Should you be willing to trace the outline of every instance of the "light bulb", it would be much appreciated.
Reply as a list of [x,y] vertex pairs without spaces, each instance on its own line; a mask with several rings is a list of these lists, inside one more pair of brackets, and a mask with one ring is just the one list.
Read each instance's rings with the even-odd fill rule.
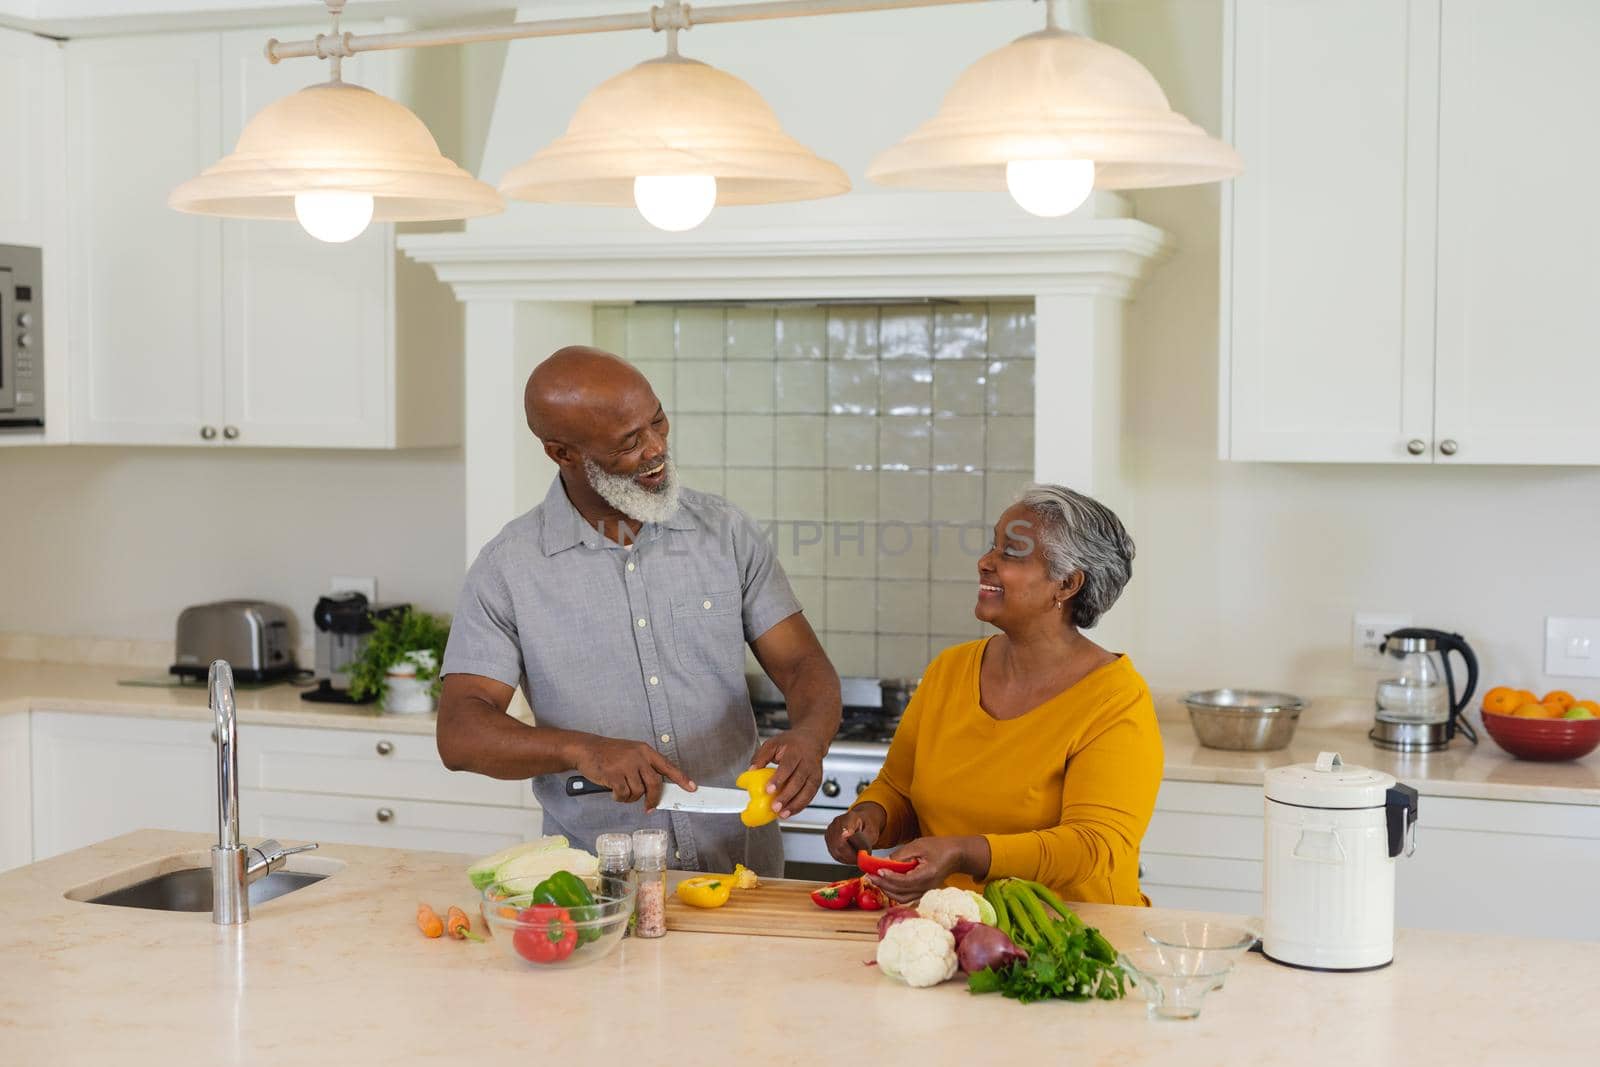
[[1006,172],[1007,188],[1018,205],[1032,214],[1045,217],[1057,217],[1072,212],[1086,201],[1093,189],[1095,174],[1094,162],[1089,160],[1048,159],[1044,160],[1014,160],[1007,163]]
[[295,217],[307,233],[318,240],[330,243],[341,243],[349,241],[360,235],[370,223],[374,209],[374,197],[369,194],[336,190],[298,193],[294,198]]
[[663,230],[677,232],[693,229],[706,219],[715,205],[717,193],[716,180],[713,176],[680,175],[676,176],[637,176],[634,181],[634,197],[636,206],[647,222]]

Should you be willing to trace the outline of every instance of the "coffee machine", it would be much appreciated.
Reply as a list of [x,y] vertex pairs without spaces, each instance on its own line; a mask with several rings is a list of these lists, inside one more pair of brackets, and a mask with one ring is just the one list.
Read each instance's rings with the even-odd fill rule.
[[346,592],[320,597],[312,614],[316,630],[315,659],[316,688],[301,693],[303,701],[352,704],[371,702],[354,700],[348,693],[350,681],[348,669],[360,656],[378,619],[398,618],[410,607],[407,603],[373,604],[360,592]]
[[[1380,650],[1397,661],[1398,674],[1377,683],[1375,724],[1368,737],[1379,747],[1402,751],[1424,752],[1444,749],[1459,732],[1475,745],[1478,739],[1469,721],[1462,717],[1478,682],[1478,663],[1473,651],[1459,634],[1424,628],[1403,628],[1386,635]],[[1458,693],[1449,655],[1459,654],[1466,672],[1464,688]]]

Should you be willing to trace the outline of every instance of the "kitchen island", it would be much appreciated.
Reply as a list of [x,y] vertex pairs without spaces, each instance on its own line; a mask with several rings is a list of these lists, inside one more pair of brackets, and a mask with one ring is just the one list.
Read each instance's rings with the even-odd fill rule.
[[[1598,959],[1594,944],[1412,931],[1398,934],[1395,965],[1374,973],[1341,975],[1292,970],[1250,954],[1194,1021],[1148,1020],[1139,993],[1122,1002],[1029,1004],[969,995],[958,981],[930,990],[909,990],[863,965],[873,951],[867,943],[673,932],[660,941],[627,940],[614,955],[585,970],[530,973],[491,945],[424,939],[413,924],[417,902],[474,908],[462,856],[335,845],[290,860],[290,869],[335,871],[326,879],[256,907],[245,927],[216,928],[207,914],[170,913],[79,903],[63,894],[117,884],[116,874],[183,852],[202,855],[212,842],[206,835],[141,831],[0,875],[0,1064],[16,1064],[449,1063],[741,1061],[769,1064],[877,1063],[1364,1064],[1592,1063],[1600,1035],[1600,1015],[1588,1001]],[[1119,946],[1138,944],[1143,925],[1179,912],[1084,905],[1080,913]]]

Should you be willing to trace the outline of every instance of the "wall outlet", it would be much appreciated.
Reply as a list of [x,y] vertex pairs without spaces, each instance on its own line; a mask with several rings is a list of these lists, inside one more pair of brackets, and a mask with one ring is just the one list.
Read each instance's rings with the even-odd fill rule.
[[377,581],[375,577],[334,576],[330,580],[330,593],[351,592],[358,592],[363,594],[371,604],[377,602]]
[[1352,645],[1352,661],[1356,666],[1372,669],[1382,668],[1393,660],[1379,650],[1387,633],[1413,625],[1410,615],[1369,613],[1357,613],[1353,620]]
[[1545,673],[1552,676],[1567,677],[1600,677],[1600,618],[1550,617],[1546,621],[1545,648]]

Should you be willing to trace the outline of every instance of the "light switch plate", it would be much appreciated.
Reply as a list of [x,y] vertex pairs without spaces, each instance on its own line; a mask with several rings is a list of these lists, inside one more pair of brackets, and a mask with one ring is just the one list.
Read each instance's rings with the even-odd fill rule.
[[1548,617],[1546,621],[1545,648],[1545,673],[1552,676],[1567,677],[1600,677],[1600,618],[1566,617]]
[[1353,620],[1352,645],[1352,661],[1356,666],[1372,669],[1379,669],[1391,662],[1391,658],[1378,651],[1387,633],[1412,625],[1411,616],[1399,614],[1357,613]]
[[349,592],[358,592],[364,595],[370,604],[377,602],[377,581],[375,577],[334,576],[330,580],[330,593]]

